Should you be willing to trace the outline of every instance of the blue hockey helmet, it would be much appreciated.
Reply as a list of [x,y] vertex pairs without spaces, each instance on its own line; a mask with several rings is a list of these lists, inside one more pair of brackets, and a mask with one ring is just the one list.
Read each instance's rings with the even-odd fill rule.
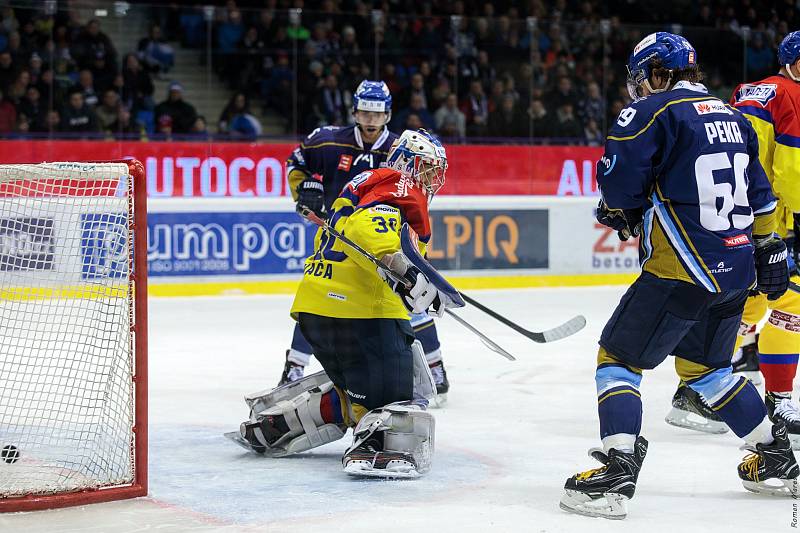
[[353,95],[353,111],[366,111],[387,113],[391,112],[392,98],[388,87],[384,81],[376,81],[364,80],[359,85]]
[[778,60],[781,66],[784,66],[789,73],[790,77],[796,81],[800,81],[800,78],[795,77],[788,66],[796,62],[800,57],[800,31],[795,31],[786,35],[778,47]]
[[627,67],[628,71],[628,89],[631,97],[635,100],[641,97],[639,90],[640,86],[645,84],[650,93],[662,92],[668,88],[669,84],[659,90],[654,90],[649,83],[651,72],[651,64],[653,60],[659,60],[662,67],[671,70],[683,68],[696,65],[696,52],[693,46],[682,36],[666,32],[656,32],[647,36],[637,44],[630,56]]
[[[388,87],[384,81],[376,81],[364,80],[359,85],[353,95],[353,113],[356,124],[363,128],[377,129],[386,125],[391,119],[391,112],[392,98]],[[380,113],[385,115],[382,120],[377,120],[373,118],[366,118],[364,124],[361,124],[355,116],[357,111],[362,111]]]

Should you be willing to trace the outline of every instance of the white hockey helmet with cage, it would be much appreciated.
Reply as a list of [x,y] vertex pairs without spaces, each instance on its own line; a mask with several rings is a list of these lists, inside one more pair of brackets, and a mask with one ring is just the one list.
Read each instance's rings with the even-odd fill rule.
[[406,130],[394,142],[387,157],[386,166],[395,170],[418,183],[430,201],[445,183],[445,173],[447,169],[447,159],[445,149],[438,139],[423,129],[417,130]]

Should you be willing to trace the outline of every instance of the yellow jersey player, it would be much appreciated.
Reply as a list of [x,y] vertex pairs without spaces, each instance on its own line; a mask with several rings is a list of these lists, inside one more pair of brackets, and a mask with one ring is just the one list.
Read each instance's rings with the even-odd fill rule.
[[453,302],[401,252],[400,231],[405,222],[418,234],[420,254],[431,236],[428,203],[443,184],[447,165],[444,147],[428,132],[407,130],[395,141],[387,157],[387,167],[365,171],[353,178],[333,203],[328,223],[343,235],[396,271],[406,283],[387,280],[366,257],[322,229],[316,235],[315,252],[308,258],[291,312],[326,372],[304,377],[258,398],[251,399],[251,420],[241,425],[241,436],[254,450],[274,456],[303,451],[341,438],[348,427],[354,427],[354,441],[343,456],[343,468],[348,474],[383,477],[415,477],[428,471],[432,455],[434,420],[424,408],[436,388],[421,348],[410,325],[409,314],[431,311],[440,315]]
[[[757,82],[743,84],[736,88],[730,102],[748,118],[758,136],[760,160],[778,201],[776,210],[777,232],[794,251],[789,257],[792,280],[799,283],[796,262],[800,246],[797,241],[797,227],[800,220],[800,82],[800,30],[787,35],[779,46],[778,57],[781,67],[779,73]],[[747,300],[737,343],[744,344],[742,351],[737,351],[733,361],[734,371],[761,371],[764,377],[765,401],[771,419],[785,424],[794,449],[800,449],[800,412],[791,398],[800,350],[800,294],[796,288],[791,288],[777,300],[770,300],[763,294],[754,295]],[[673,410],[667,418],[668,423],[713,432],[723,432],[725,427],[713,411],[701,404],[687,402],[683,409],[706,417],[711,422],[695,426],[683,424],[684,418],[678,415],[676,403],[692,399],[679,397],[693,393],[682,386],[673,399]],[[769,309],[768,320],[760,332],[757,351],[755,347],[755,327]]]
[[[385,162],[389,149],[398,136],[388,130],[387,125],[391,119],[392,97],[387,85],[382,81],[365,80],[359,84],[353,95],[352,110],[354,125],[345,127],[325,127],[316,129],[294,149],[287,162],[288,179],[293,196],[298,206],[304,206],[321,216],[331,212],[333,203],[347,183],[364,171],[379,167]],[[417,338],[422,345],[437,386],[437,403],[443,403],[450,387],[442,356],[437,330],[432,318],[424,314],[416,314],[411,317],[411,324]],[[302,377],[311,357],[311,347],[297,325],[292,338],[290,349],[286,351],[285,365],[279,384],[283,385]]]

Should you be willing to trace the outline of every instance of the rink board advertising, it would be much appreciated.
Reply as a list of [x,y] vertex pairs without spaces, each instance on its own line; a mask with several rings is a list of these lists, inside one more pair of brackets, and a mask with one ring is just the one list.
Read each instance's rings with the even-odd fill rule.
[[[135,157],[143,163],[146,172],[148,196],[152,198],[217,198],[222,197],[255,198],[288,197],[289,193],[286,178],[286,160],[296,145],[288,143],[244,143],[101,141],[0,141],[0,158],[5,164],[45,161],[95,161],[100,153],[104,159]],[[447,147],[448,163],[448,180],[440,195],[466,195],[485,196],[508,195],[553,195],[570,197],[597,196],[597,186],[594,178],[596,161],[602,156],[602,148],[577,146],[553,146],[451,145]]]
[[548,267],[548,212],[544,209],[491,211],[493,210],[460,210],[431,211],[433,236],[428,252],[428,258],[437,269],[446,270],[517,269],[542,269]]
[[[436,268],[451,272],[486,272],[490,275],[557,274],[599,274],[634,272],[638,270],[637,242],[620,242],[615,233],[597,224],[593,215],[593,199],[492,199],[472,197],[441,198],[431,212],[433,235],[427,255]],[[267,279],[276,275],[301,275],[305,259],[313,250],[313,242],[317,227],[299,218],[286,199],[204,200],[152,200],[148,215],[148,269],[151,280],[184,278],[192,283],[244,277]],[[77,215],[55,220],[46,210],[32,210],[21,217],[0,219],[0,270],[27,278],[25,272],[60,269],[81,273],[76,282],[110,278],[122,281],[127,278],[127,215],[111,209],[76,207]],[[65,237],[80,234],[80,240]]]
[[313,251],[313,240],[317,227],[303,220],[293,212],[178,212],[174,213],[151,213],[148,217],[148,276],[213,276],[217,275],[302,273],[305,258]]

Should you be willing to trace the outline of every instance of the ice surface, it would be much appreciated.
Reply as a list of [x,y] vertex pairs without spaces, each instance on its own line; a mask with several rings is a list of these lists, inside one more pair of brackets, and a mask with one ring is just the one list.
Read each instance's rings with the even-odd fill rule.
[[538,345],[471,308],[460,312],[519,359],[513,363],[488,350],[457,323],[445,317],[438,325],[451,386],[448,406],[434,412],[437,420],[436,451],[431,474],[417,481],[352,480],[340,471],[340,456],[349,438],[294,458],[270,459],[253,456],[222,437],[248,415],[243,396],[277,382],[291,335],[290,296],[171,299],[150,299],[150,403],[151,441],[150,498],[42,512],[0,516],[0,532],[178,532],[187,531],[362,532],[427,531],[446,532],[656,532],[725,531],[769,532],[791,530],[796,501],[751,494],[742,489],[734,468],[744,454],[733,434],[710,436],[668,426],[663,421],[677,381],[671,361],[646,374],[642,388],[645,412],[643,433],[651,443],[627,521],[619,522],[566,514],[557,507],[565,478],[597,464],[585,452],[598,444],[594,375],[596,339],[625,287],[474,291],[470,295],[532,329],[548,329],[580,312],[588,317],[587,329],[572,337],[549,345]]

